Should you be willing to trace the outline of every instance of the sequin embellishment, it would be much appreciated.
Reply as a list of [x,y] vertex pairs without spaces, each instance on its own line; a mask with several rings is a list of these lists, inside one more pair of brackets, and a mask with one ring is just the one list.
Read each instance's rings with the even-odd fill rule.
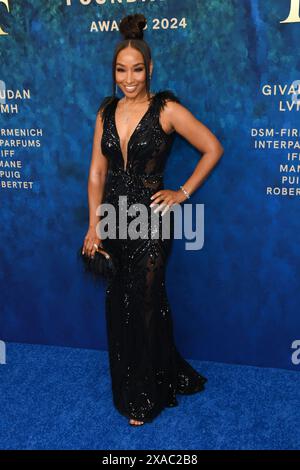
[[[176,394],[192,394],[203,390],[207,379],[199,373],[181,356],[176,347],[173,332],[172,314],[166,291],[165,278],[166,266],[173,240],[160,238],[154,239],[103,239],[103,245],[117,256],[120,262],[120,269],[108,285],[106,291],[106,319],[111,380],[114,405],[121,414],[132,419],[150,422],[166,407],[173,407],[178,405]],[[108,169],[103,201],[114,205],[118,215],[119,205],[119,196],[127,196],[128,205],[142,203],[150,206],[151,195],[164,188],[164,169],[173,143],[174,135],[165,133],[158,118],[167,100],[181,101],[169,90],[157,92],[154,96],[148,112],[144,115],[128,143],[127,163],[125,168],[118,137],[114,123],[114,113],[118,98],[114,97],[105,97],[99,108],[103,118],[103,131],[101,143],[102,152],[108,160]]]

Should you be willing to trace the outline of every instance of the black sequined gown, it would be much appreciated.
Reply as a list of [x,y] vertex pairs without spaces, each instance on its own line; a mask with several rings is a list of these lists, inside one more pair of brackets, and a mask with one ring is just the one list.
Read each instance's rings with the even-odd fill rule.
[[[164,408],[177,406],[176,394],[192,394],[203,390],[207,379],[196,371],[181,356],[174,344],[172,316],[166,293],[165,278],[166,263],[172,243],[172,235],[170,239],[160,238],[118,239],[103,238],[103,246],[117,256],[120,263],[120,269],[106,288],[106,318],[113,399],[114,404],[118,411],[126,417],[150,423]],[[166,90],[157,92],[152,96],[149,107],[135,129],[128,142],[126,169],[115,121],[115,111],[119,97],[105,97],[99,108],[103,117],[103,133],[101,143],[102,152],[108,160],[108,172],[106,180],[103,202],[113,204],[118,214],[121,207],[118,202],[119,196],[127,196],[127,208],[132,204],[142,203],[146,205],[150,214],[151,195],[164,188],[163,173],[175,133],[166,134],[162,128],[159,119],[161,110],[168,99],[180,102],[173,92]],[[173,235],[174,220],[172,215],[170,226]],[[160,224],[163,216],[159,215]]]

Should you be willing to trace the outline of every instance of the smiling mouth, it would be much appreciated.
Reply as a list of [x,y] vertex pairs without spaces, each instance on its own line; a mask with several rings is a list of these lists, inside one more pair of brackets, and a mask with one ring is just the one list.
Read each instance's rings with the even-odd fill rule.
[[130,91],[134,91],[132,90],[136,89],[137,85],[133,86],[125,86],[127,85],[124,86],[126,90]]

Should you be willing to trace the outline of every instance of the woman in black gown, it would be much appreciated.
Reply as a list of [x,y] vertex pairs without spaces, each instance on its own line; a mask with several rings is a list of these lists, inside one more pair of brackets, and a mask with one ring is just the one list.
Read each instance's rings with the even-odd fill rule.
[[[200,185],[223,153],[223,149],[216,137],[186,109],[172,91],[164,90],[154,93],[149,93],[149,84],[153,67],[149,47],[143,39],[143,31],[146,21],[143,15],[130,15],[121,21],[120,30],[125,38],[116,49],[113,66],[114,74],[114,91],[116,82],[125,95],[121,100],[114,94],[103,99],[97,114],[88,189],[89,195],[90,226],[84,242],[84,251],[93,256],[98,246],[108,250],[119,260],[119,270],[109,283],[106,292],[106,317],[113,402],[119,412],[128,418],[130,424],[137,425],[152,421],[164,408],[177,406],[176,394],[192,394],[203,390],[207,379],[195,370],[185,361],[176,348],[174,340],[172,318],[165,285],[165,270],[173,239],[174,221],[170,216],[171,238],[162,238],[161,223],[164,213],[174,204],[180,204]],[[176,131],[184,136],[201,151],[206,153],[190,178],[179,191],[165,190],[163,179],[164,170]],[[151,211],[159,210],[159,237],[151,237],[150,228],[146,237],[132,238],[119,238],[119,212],[121,207],[120,196],[126,196],[126,207],[136,204],[146,206],[149,222]],[[100,238],[96,227],[100,219],[96,214],[97,206],[108,202],[116,209],[116,238]],[[134,217],[130,215],[126,218],[128,224]],[[122,121],[126,112],[128,124]]]

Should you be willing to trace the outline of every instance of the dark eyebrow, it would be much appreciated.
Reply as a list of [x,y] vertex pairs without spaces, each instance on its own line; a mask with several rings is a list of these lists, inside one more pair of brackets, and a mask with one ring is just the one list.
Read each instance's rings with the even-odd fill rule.
[[[133,65],[135,66],[140,65],[144,65],[143,61],[142,63],[137,63]],[[119,65],[124,66],[122,63],[117,62],[116,65]]]

